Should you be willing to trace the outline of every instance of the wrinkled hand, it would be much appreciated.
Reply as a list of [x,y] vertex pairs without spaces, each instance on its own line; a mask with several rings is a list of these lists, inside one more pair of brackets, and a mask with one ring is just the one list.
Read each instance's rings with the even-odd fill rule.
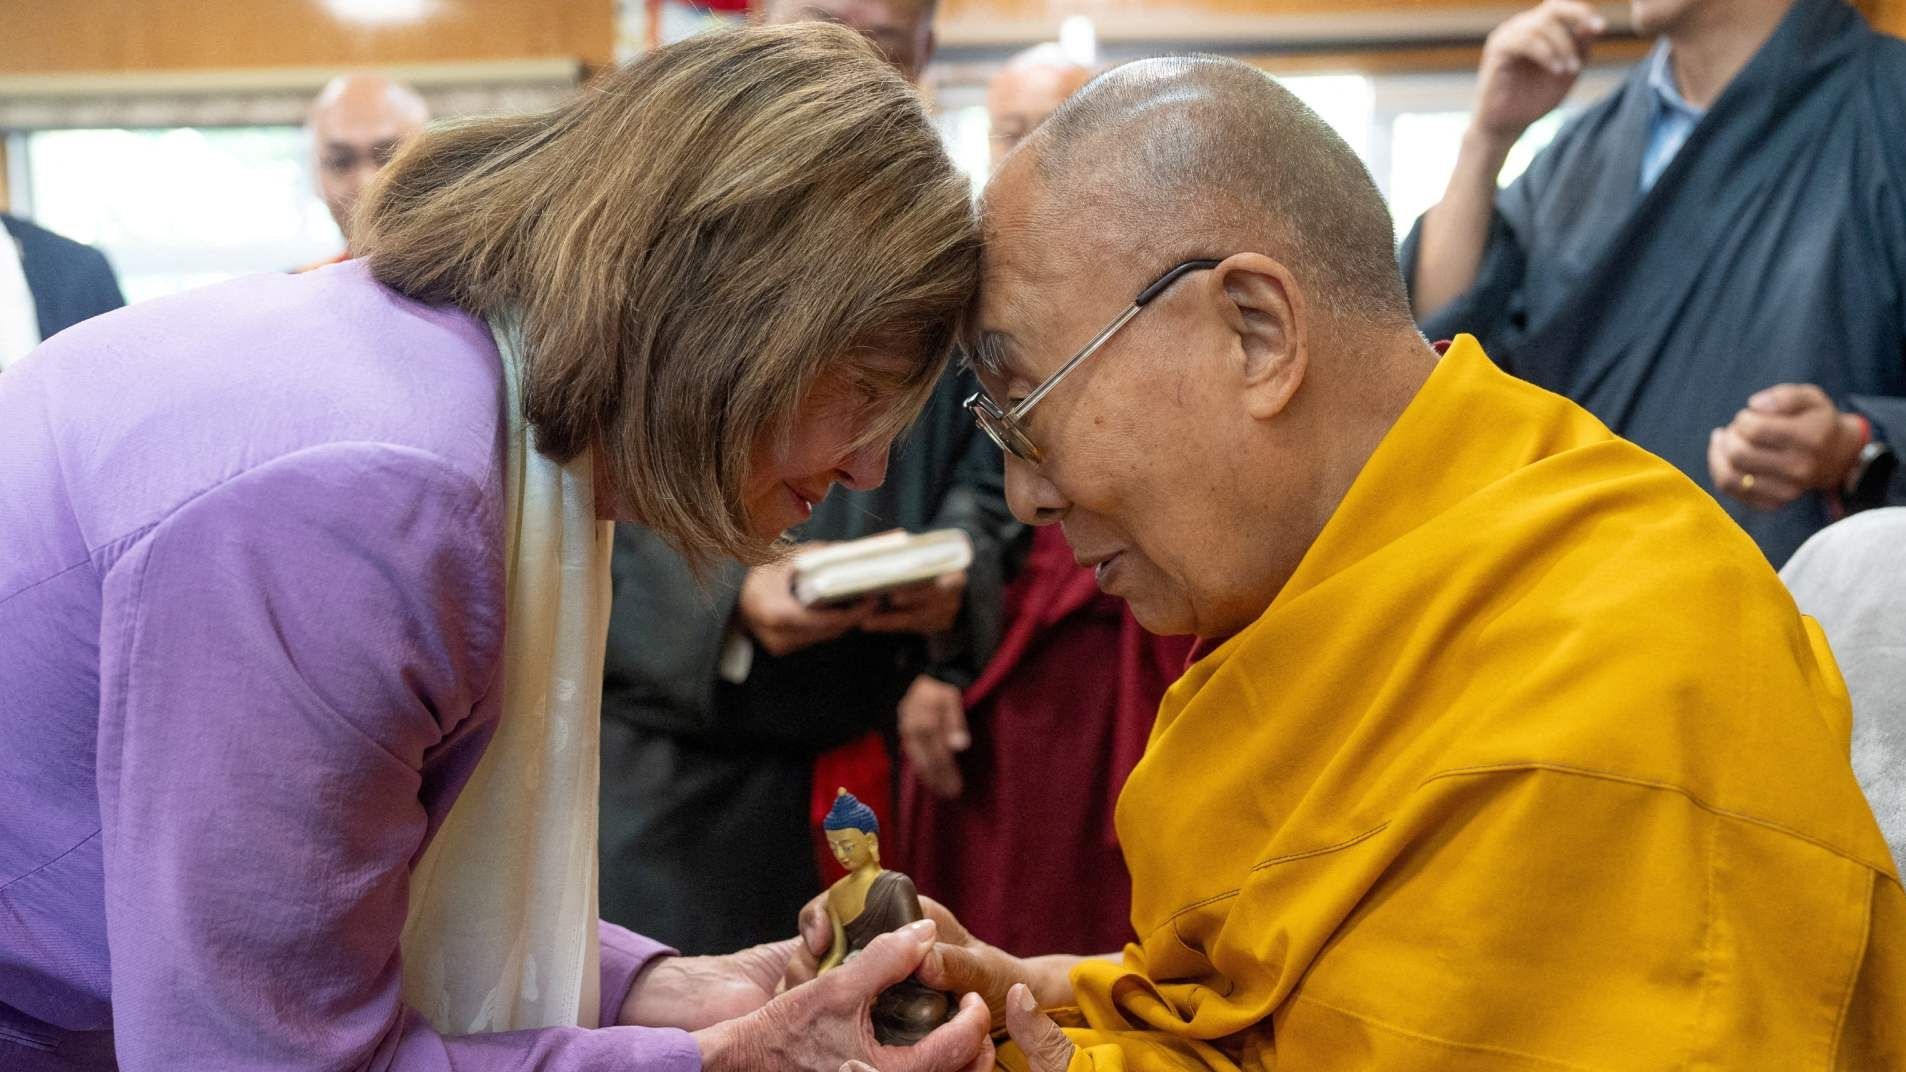
[[[918,897],[926,917],[937,926],[938,941],[921,962],[915,974],[921,982],[936,989],[963,994],[977,994],[988,1008],[994,1028],[1006,1025],[1008,993],[1014,984],[1030,985],[1037,1000],[1047,1007],[1070,1004],[1074,999],[1069,972],[1083,957],[1065,954],[1018,958],[985,942],[970,933],[943,905],[926,896]],[[798,920],[802,943],[789,960],[784,986],[793,987],[815,978],[819,961],[827,954],[832,938],[824,893],[805,905]]]
[[775,994],[802,939],[796,938],[753,947],[723,956],[682,957],[676,956],[657,958],[642,970],[621,1008],[617,1023],[627,1026],[676,1027],[692,1031],[753,1012],[767,1003]]
[[964,789],[956,754],[967,749],[971,742],[960,689],[927,675],[916,678],[897,706],[898,730],[903,749],[917,777],[934,794],[945,799],[955,799]]
[[860,623],[860,627],[869,632],[933,635],[947,631],[954,625],[963,601],[967,578],[964,570],[886,593],[874,601],[876,609]]
[[1066,1072],[1075,1051],[1075,1045],[1049,1016],[1042,1012],[1030,989],[1022,985],[1014,987],[1008,998],[1006,1025],[1009,1036],[1025,1055],[1029,1072]]
[[936,933],[932,921],[922,921],[895,933],[881,935],[855,958],[817,979],[790,990],[746,1016],[696,1032],[707,1072],[834,1072],[856,1061],[886,1072],[989,1072],[994,1062],[987,1009],[976,995],[965,995],[954,1018],[911,1047],[887,1047],[875,1041],[869,1014],[877,994],[915,973],[933,947]]
[[1607,27],[1591,5],[1580,0],[1545,0],[1540,5],[1508,19],[1491,32],[1485,42],[1478,77],[1477,100],[1473,122],[1476,128],[1506,143],[1514,141],[1532,124],[1561,103],[1586,63],[1593,40]]
[[840,607],[824,608],[806,608],[794,597],[792,589],[793,566],[791,558],[749,570],[742,583],[736,613],[741,625],[766,652],[778,657],[836,638],[861,625],[874,609],[873,601],[861,601]]
[[1753,507],[1765,510],[1780,508],[1808,491],[1839,488],[1856,462],[1862,445],[1862,424],[1856,416],[1841,412],[1821,388],[1810,384],[1780,384],[1755,393],[1727,426],[1711,432],[1707,461],[1716,488]]

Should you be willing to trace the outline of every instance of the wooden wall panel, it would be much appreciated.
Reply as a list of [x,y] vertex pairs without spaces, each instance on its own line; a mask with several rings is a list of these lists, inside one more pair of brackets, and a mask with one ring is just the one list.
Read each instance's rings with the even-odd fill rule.
[[0,37],[0,75],[85,72],[132,72],[269,67],[372,66],[427,62],[544,58],[579,59],[591,64],[610,63],[614,44],[614,0],[414,0],[424,13],[411,22],[371,23],[347,19],[321,0],[5,0]]
[[[1103,41],[1272,42],[1340,44],[1478,40],[1504,18],[1527,5],[1516,0],[940,0],[940,40],[954,46],[980,46],[1050,37],[1065,16],[1082,15],[1092,18]],[[1604,11],[1626,24],[1627,4],[1603,4]]]
[[1876,28],[1893,35],[1906,37],[1906,0],[1860,0],[1856,4]]

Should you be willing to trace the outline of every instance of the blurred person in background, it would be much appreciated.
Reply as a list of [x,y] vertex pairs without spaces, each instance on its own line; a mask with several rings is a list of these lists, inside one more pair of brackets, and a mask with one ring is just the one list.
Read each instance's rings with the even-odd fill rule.
[[0,372],[35,348],[40,342],[87,318],[121,307],[125,302],[111,265],[99,250],[64,237],[11,214],[0,213],[5,239],[0,245]]
[[769,25],[811,20],[833,22],[847,26],[872,41],[894,67],[911,82],[918,83],[935,49],[934,17],[938,0],[762,0],[760,11],[762,20]]
[[970,997],[955,1020],[906,1051],[874,1044],[867,1011],[878,992],[916,971],[941,990],[968,989],[934,969],[931,924],[882,938],[814,985],[779,992],[797,941],[688,959],[596,915],[597,714],[609,586],[610,518],[640,518],[692,560],[770,561],[782,533],[834,484],[878,485],[890,448],[938,383],[978,274],[969,180],[952,165],[916,95],[858,36],[811,24],[708,34],[650,52],[549,113],[480,119],[426,134],[368,193],[356,217],[359,258],[318,272],[253,276],[98,317],[51,340],[0,378],[0,802],[0,1067],[10,1072],[282,1069],[595,1072],[834,1071],[851,1058],[910,1072],[953,1072],[990,1059],[985,1006]]
[[994,169],[1048,115],[1093,77],[1094,70],[1072,59],[1057,43],[1045,42],[1022,51],[1009,59],[987,84],[986,97],[992,165]]
[[[1143,750],[1161,695],[1182,669],[1192,641],[1187,637],[1156,637],[1141,628],[1123,601],[1099,591],[1092,570],[1078,566],[1058,526],[1024,527],[1011,549],[1015,572],[1005,591],[1003,640],[978,680],[959,696],[913,695],[900,705],[900,737],[907,763],[902,781],[897,864],[980,938],[1024,957],[1058,949],[1118,949],[1130,937],[1130,883],[1112,821],[1118,793]],[[1032,130],[1094,75],[1049,42],[1013,56],[989,83],[986,96],[995,169]],[[999,881],[999,859],[1015,860],[1012,882]]]
[[[950,369],[897,449],[880,488],[850,488],[814,503],[812,516],[791,535],[803,543],[850,540],[892,529],[962,528],[975,544],[975,559],[969,570],[884,597],[833,609],[805,608],[791,595],[791,564],[723,564],[702,584],[666,542],[640,525],[618,525],[614,563],[615,599],[605,672],[601,795],[602,913],[610,921],[635,923],[687,952],[727,950],[778,937],[835,867],[817,833],[837,787],[847,787],[890,823],[896,813],[889,739],[901,704],[956,705],[997,642],[1004,542],[1016,528],[1005,506],[998,451],[960,409],[977,382]],[[926,0],[772,0],[762,13],[770,25],[819,20],[845,25],[873,41],[901,74],[916,77],[931,56],[933,4]]]
[[1845,0],[1633,0],[1634,29],[1659,41],[1616,91],[1571,121],[1516,182],[1498,192],[1496,175],[1525,129],[1561,104],[1606,28],[1596,9],[1578,0],[1548,0],[1498,26],[1484,47],[1473,116],[1445,196],[1423,216],[1400,252],[1416,315],[1431,339],[1473,332],[1504,368],[1581,403],[1623,436],[1660,455],[1712,490],[1776,565],[1837,514],[1888,501],[1878,463],[1906,434],[1906,98],[1906,42],[1875,32]]
[[356,73],[337,76],[315,98],[308,113],[307,126],[312,142],[314,169],[320,194],[346,243],[344,251],[306,268],[336,263],[352,256],[353,213],[362,194],[407,140],[421,132],[430,118],[427,104],[414,88],[373,73]]

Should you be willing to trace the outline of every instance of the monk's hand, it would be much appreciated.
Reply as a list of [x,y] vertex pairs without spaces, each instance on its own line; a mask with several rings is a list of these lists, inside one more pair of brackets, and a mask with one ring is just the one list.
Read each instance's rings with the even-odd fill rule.
[[1546,0],[1538,6],[1505,20],[1486,38],[1478,76],[1477,99],[1472,122],[1475,131],[1507,148],[1532,124],[1560,104],[1588,60],[1591,44],[1607,27],[1592,5],[1581,0]]
[[739,625],[771,656],[783,656],[836,638],[861,625],[874,608],[872,601],[860,601],[840,607],[814,608],[804,606],[795,598],[792,588],[793,566],[790,559],[750,569],[740,589],[736,613]]
[[899,702],[897,710],[899,737],[914,774],[935,795],[945,799],[955,799],[962,792],[963,782],[956,755],[966,750],[971,742],[960,688],[926,675],[919,675]]
[[[927,896],[918,897],[925,916],[936,924],[939,941],[922,961],[916,976],[922,983],[939,990],[962,994],[977,994],[986,1005],[995,1029],[1005,1026],[1009,991],[1016,983],[1030,986],[1038,1001],[1047,1007],[1070,1004],[1075,1000],[1069,973],[1084,957],[1065,953],[1021,958],[993,946],[970,933],[945,906]],[[826,912],[826,894],[820,895],[803,908],[798,921],[803,945],[791,956],[783,986],[795,987],[815,977],[818,963],[828,952],[833,936]],[[1103,954],[1102,959],[1119,960],[1119,954]]]
[[619,1012],[618,1023],[625,1026],[674,1027],[692,1031],[756,1011],[776,995],[788,964],[802,944],[799,938],[751,947],[729,955],[691,957],[671,956],[654,958],[637,977]]
[[874,600],[874,609],[861,623],[861,628],[869,632],[932,635],[945,632],[954,625],[963,601],[968,575],[962,570],[888,592]]
[[1841,412],[1822,389],[1812,384],[1779,384],[1754,394],[1728,425],[1711,432],[1708,459],[1714,487],[1754,508],[1774,510],[1813,490],[1839,489],[1856,463],[1865,437],[1863,422],[1855,415]]
[[748,1015],[695,1032],[707,1071],[716,1072],[835,1072],[855,1061],[885,1072],[960,1072],[992,1067],[989,1013],[977,996],[965,995],[955,1016],[911,1047],[888,1047],[875,1041],[870,1015],[874,1000],[882,991],[914,974],[933,947],[937,931],[929,919],[880,936],[849,961],[813,981],[787,991]]
[[1029,988],[1022,985],[1013,988],[1008,1000],[1006,1026],[1009,1036],[1025,1055],[1029,1072],[1067,1072],[1076,1047],[1051,1018],[1041,1011],[1038,1002]]

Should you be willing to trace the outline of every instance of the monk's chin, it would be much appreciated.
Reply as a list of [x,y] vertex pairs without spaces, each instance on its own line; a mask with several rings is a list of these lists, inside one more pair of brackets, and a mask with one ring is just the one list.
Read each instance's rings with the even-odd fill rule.
[[1194,632],[1193,623],[1185,619],[1185,615],[1174,608],[1170,609],[1158,606],[1156,602],[1145,598],[1143,593],[1128,595],[1117,593],[1107,593],[1117,595],[1125,601],[1133,617],[1143,629],[1152,634],[1164,636],[1184,635]]

